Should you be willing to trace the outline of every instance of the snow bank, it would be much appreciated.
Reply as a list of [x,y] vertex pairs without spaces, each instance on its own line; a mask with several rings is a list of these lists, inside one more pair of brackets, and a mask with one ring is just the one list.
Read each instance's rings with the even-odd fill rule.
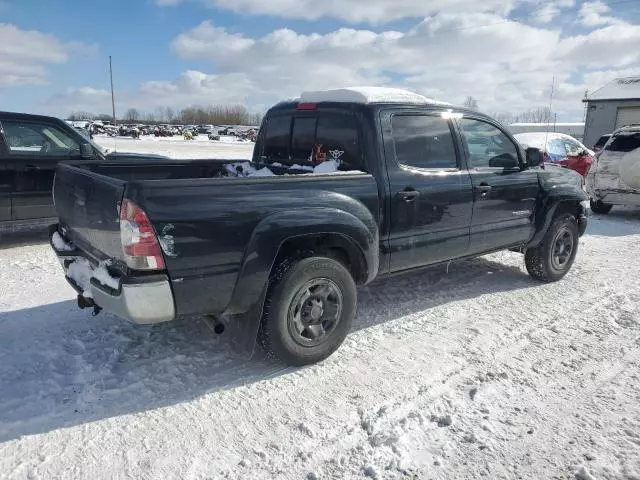
[[357,103],[361,104],[380,103],[401,103],[450,105],[447,103],[431,99],[410,91],[395,88],[377,87],[351,87],[347,88],[319,91],[315,91],[303,92],[300,99],[301,103],[337,102],[342,103]]
[[76,248],[70,243],[66,242],[58,232],[54,232],[52,239],[53,246],[59,251],[63,252],[64,251],[72,251]]

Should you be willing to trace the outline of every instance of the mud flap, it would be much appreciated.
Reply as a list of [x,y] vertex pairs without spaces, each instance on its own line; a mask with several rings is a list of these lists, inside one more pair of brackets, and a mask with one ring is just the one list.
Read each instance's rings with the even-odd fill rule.
[[256,347],[258,333],[262,317],[263,307],[266,296],[266,288],[257,301],[247,313],[236,315],[226,316],[221,319],[225,326],[225,336],[228,340],[234,354],[244,359],[250,359],[254,354]]

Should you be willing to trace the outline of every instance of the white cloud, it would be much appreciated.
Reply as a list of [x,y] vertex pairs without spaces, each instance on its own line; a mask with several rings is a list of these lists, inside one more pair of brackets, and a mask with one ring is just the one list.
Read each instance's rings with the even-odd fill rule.
[[[263,36],[248,36],[205,22],[177,36],[170,46],[179,58],[209,61],[215,74],[189,71],[174,80],[146,82],[135,92],[119,93],[123,108],[151,109],[159,104],[180,107],[192,104],[245,103],[250,107],[297,95],[302,91],[352,85],[368,84],[407,87],[434,98],[460,104],[468,94],[478,99],[481,109],[488,112],[515,112],[548,104],[552,77],[556,79],[554,107],[563,119],[581,119],[583,108],[581,102],[585,90],[599,88],[598,82],[609,71],[631,71],[640,67],[640,26],[619,21],[614,25],[595,27],[586,35],[567,35],[558,28],[536,27],[491,13],[445,13],[427,17],[406,31],[375,31],[363,29],[343,28],[324,34],[302,34],[290,29],[280,29]],[[554,3],[564,9],[571,0],[562,0]]]
[[586,26],[592,26],[612,24],[619,23],[619,20],[611,16],[605,15],[611,11],[611,9],[607,4],[599,0],[589,1],[582,4],[579,13],[581,23]]
[[23,85],[35,85],[47,83],[48,74],[47,66],[66,63],[70,53],[87,52],[95,48],[78,42],[64,43],[52,35],[33,30],[23,30],[13,25],[0,23],[0,86]]
[[[307,20],[316,20],[323,17],[328,17],[343,20],[350,23],[363,23],[382,24],[392,21],[405,18],[418,18],[441,12],[495,12],[504,14],[512,10],[516,0],[404,0],[247,0],[198,0],[207,6],[230,10],[236,13],[258,15],[258,14]],[[175,6],[187,0],[154,0],[160,6]]]

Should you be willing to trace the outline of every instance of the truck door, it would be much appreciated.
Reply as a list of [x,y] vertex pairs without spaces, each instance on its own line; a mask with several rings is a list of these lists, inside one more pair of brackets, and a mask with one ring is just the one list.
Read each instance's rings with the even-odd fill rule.
[[56,164],[62,160],[77,159],[81,158],[79,143],[56,125],[44,122],[6,119],[1,121],[3,135],[6,146],[6,165],[11,177],[12,190],[11,197],[11,220],[25,220],[52,217],[56,217],[51,193]]
[[484,119],[467,117],[457,120],[473,186],[474,203],[471,230],[470,254],[518,245],[527,242],[532,236],[534,232],[533,216],[535,203],[539,189],[538,177],[536,170],[521,170],[519,164],[520,150],[512,139],[497,126]]
[[440,262],[465,255],[468,249],[470,225],[473,207],[471,180],[462,160],[453,132],[451,122],[439,113],[382,111],[382,121],[385,153],[390,195],[389,201],[389,250],[391,271],[398,271]]

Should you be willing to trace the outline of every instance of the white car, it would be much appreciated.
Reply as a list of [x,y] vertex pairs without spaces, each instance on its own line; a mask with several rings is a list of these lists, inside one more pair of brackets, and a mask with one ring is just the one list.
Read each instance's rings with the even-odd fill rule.
[[602,150],[598,154],[594,163],[587,177],[586,187],[591,200],[591,210],[596,213],[607,214],[614,205],[623,205],[640,206],[640,125],[631,125],[615,131]]

